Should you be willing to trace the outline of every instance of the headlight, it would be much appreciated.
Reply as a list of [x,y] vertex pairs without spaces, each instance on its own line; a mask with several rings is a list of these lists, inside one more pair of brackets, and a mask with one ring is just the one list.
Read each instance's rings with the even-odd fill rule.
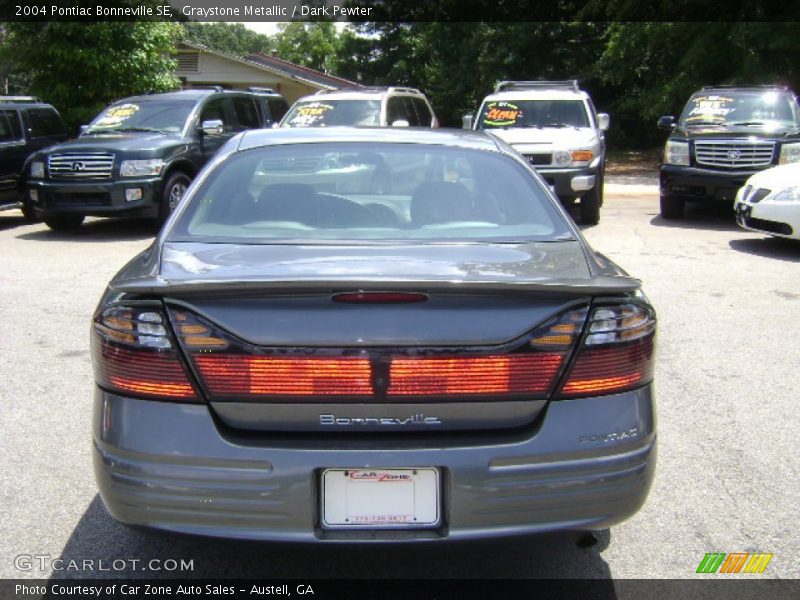
[[782,144],[779,160],[779,164],[786,164],[800,162],[800,143]]
[[563,149],[553,151],[552,161],[554,165],[559,166],[565,166],[570,163],[572,159],[571,152]]
[[44,178],[44,162],[35,161],[30,164],[30,178],[36,178],[40,179]]
[[663,159],[664,164],[683,165],[687,166],[690,164],[689,155],[689,147],[687,142],[680,141],[668,140],[665,147]]
[[790,187],[782,190],[772,199],[775,201],[800,201],[800,187]]
[[129,177],[155,175],[159,175],[164,167],[164,161],[161,159],[146,159],[144,160],[129,160],[121,162],[120,171],[120,176]]

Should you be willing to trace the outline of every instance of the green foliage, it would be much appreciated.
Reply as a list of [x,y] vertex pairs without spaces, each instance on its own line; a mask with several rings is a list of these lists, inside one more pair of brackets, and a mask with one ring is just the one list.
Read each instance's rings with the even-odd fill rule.
[[248,28],[242,23],[215,22],[209,23],[188,22],[183,24],[182,40],[202,45],[217,51],[234,56],[241,57],[255,53],[271,54],[274,49],[274,43],[270,37],[256,32]]
[[339,40],[334,23],[327,21],[296,21],[279,25],[280,32],[275,36],[275,54],[285,60],[324,72],[332,72],[336,62],[336,56],[339,46]]
[[[591,94],[598,109],[612,113],[611,144],[617,147],[644,147],[656,145],[664,138],[653,123],[659,115],[677,113],[690,93],[704,85],[732,83],[782,83],[800,90],[800,22],[792,18],[777,22],[745,22],[746,17],[763,18],[767,5],[756,0],[734,18],[709,22],[647,21],[654,7],[631,0],[591,0],[578,15],[582,22],[553,21],[549,22],[498,21],[455,23],[428,18],[407,24],[394,19],[351,25],[341,33],[328,21],[297,21],[281,26],[281,31],[271,38],[251,31],[241,24],[97,23],[9,23],[0,30],[0,78],[9,75],[13,93],[34,93],[54,103],[73,125],[85,122],[112,99],[147,90],[164,90],[177,86],[170,57],[176,36],[234,56],[263,51],[302,65],[370,85],[407,85],[418,87],[430,97],[442,125],[460,126],[462,114],[472,112],[500,79],[578,79]],[[686,14],[699,18],[711,13],[698,2],[687,0]],[[458,3],[454,0],[425,6],[420,16],[427,16]],[[380,4],[391,15],[392,4]],[[496,9],[511,7],[499,0]]]
[[16,22],[5,25],[8,36],[5,55],[12,65],[13,71],[28,79],[28,89],[22,91],[38,96],[58,107],[71,129],[87,122],[109,103],[122,97],[152,91],[165,91],[176,89],[180,82],[175,76],[174,45],[181,27],[174,23],[132,22],[62,22],[32,23]]

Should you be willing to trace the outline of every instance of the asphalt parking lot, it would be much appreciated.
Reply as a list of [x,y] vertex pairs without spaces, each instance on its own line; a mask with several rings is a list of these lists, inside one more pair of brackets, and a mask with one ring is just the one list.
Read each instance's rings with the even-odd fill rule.
[[[762,577],[800,578],[796,525],[800,520],[800,456],[798,452],[800,368],[800,244],[741,231],[728,214],[691,208],[685,221],[667,222],[658,216],[657,183],[650,177],[609,178],[600,225],[584,230],[591,244],[639,278],[660,315],[656,383],[658,405],[659,451],[656,479],[647,504],[632,520],[599,533],[599,542],[589,549],[579,548],[570,536],[550,535],[532,539],[452,546],[378,547],[290,547],[166,536],[125,529],[106,513],[94,487],[90,450],[92,376],[88,345],[89,318],[107,281],[124,263],[152,240],[153,231],[146,222],[91,220],[77,233],[52,233],[42,224],[26,224],[16,211],[0,213],[0,427],[0,577],[261,577],[526,578],[530,577],[625,578],[693,578],[706,552],[767,552],[775,555]],[[53,570],[48,560],[80,561],[129,561],[123,570]],[[192,571],[146,570],[149,560],[191,559]],[[20,562],[19,556],[50,557]]]

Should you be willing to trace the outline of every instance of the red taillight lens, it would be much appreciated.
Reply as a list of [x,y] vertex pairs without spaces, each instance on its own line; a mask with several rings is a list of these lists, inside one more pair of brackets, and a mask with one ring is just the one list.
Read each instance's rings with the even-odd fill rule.
[[201,355],[193,357],[199,372],[211,395],[219,397],[274,396],[352,395],[357,396],[368,396],[372,394],[370,361],[364,358],[282,358],[258,356],[215,354]]
[[391,384],[388,395],[487,395],[525,393],[532,394],[543,394],[549,390],[564,358],[563,353],[538,352],[478,357],[434,358],[395,358],[391,365]]
[[101,387],[129,395],[162,400],[181,401],[197,401],[196,393],[176,352],[167,330],[166,319],[160,311],[147,308],[114,307],[104,311],[95,319],[92,339],[95,380]]
[[636,304],[623,304],[614,306],[606,306],[594,309],[589,322],[587,334],[578,352],[559,395],[565,397],[604,395],[621,392],[638,387],[652,380],[654,365],[654,339],[656,322],[654,312],[648,307]]
[[314,356],[295,350],[257,348],[233,337],[201,318],[184,311],[171,310],[177,336],[186,350],[209,397],[215,399],[256,399],[280,401],[285,397],[297,402],[304,398],[344,402],[392,401],[411,402],[423,397],[433,400],[447,401],[489,399],[512,396],[527,398],[545,398],[552,392],[568,355],[582,331],[587,311],[585,307],[557,316],[532,332],[527,339],[507,354],[436,350],[436,355],[424,354],[412,356],[383,352],[370,353],[365,351],[356,355]]

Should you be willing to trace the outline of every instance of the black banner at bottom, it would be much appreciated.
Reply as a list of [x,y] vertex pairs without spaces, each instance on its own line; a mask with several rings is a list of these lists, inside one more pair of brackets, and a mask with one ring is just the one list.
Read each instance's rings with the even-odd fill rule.
[[800,597],[800,580],[703,578],[687,580],[560,580],[556,579],[534,580],[399,580],[279,580],[173,580],[103,579],[0,580],[0,599],[38,600],[42,598],[67,600],[110,599],[115,600],[217,598],[239,600],[259,598],[307,600],[349,599],[378,600],[411,599],[415,600],[470,599],[492,600],[552,598],[613,599],[641,598],[776,599]]

